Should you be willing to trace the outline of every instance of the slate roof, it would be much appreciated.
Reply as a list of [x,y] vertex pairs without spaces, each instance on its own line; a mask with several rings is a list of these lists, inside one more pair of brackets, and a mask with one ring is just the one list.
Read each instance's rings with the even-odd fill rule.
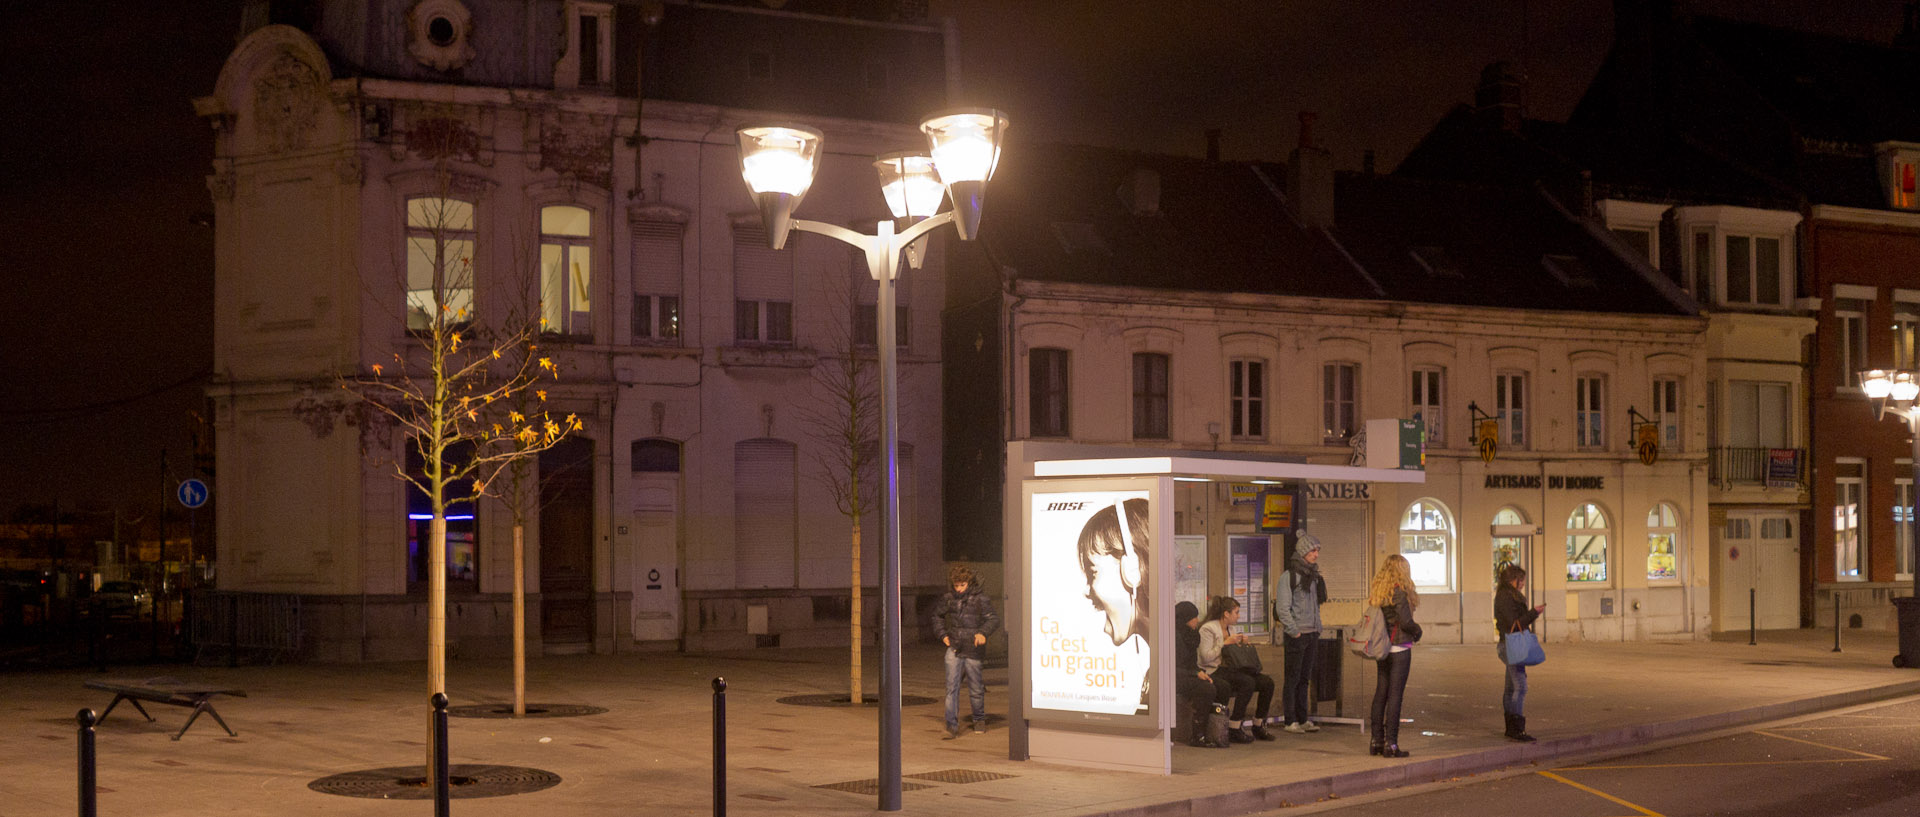
[[[1695,315],[1692,302],[1619,254],[1596,225],[1579,220],[1540,190],[1354,174],[1336,175],[1336,224],[1326,232],[1302,227],[1284,203],[1285,166],[1267,163],[1221,162],[1082,146],[1025,146],[1009,147],[989,191],[980,242],[994,261],[1025,279],[1209,292],[1231,292],[1528,309]],[[1140,168],[1159,173],[1161,195],[1156,213],[1132,214],[1122,193]]]

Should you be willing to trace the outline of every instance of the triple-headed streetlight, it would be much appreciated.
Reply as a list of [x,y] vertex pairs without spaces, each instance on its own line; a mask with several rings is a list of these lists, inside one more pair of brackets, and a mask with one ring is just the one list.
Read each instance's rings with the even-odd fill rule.
[[[1864,393],[1873,400],[1879,418],[1891,413],[1905,420],[1910,434],[1911,460],[1915,467],[1920,467],[1920,406],[1914,402],[1920,397],[1920,375],[1906,370],[1876,370],[1860,371],[1859,377]],[[1903,511],[1909,534],[1909,568],[1914,574],[1914,594],[1907,597],[1895,598],[1899,651],[1892,661],[1896,667],[1920,667],[1920,518],[1916,518],[1911,494]]]
[[[792,125],[749,126],[737,130],[742,175],[760,211],[770,248],[782,249],[792,228],[837,239],[864,251],[871,276],[878,282],[877,335],[881,396],[882,500],[881,642],[882,646],[879,735],[879,810],[898,811],[901,807],[900,707],[901,641],[897,436],[896,277],[903,253],[917,269],[921,260],[913,245],[930,231],[951,221],[961,240],[973,240],[979,227],[985,189],[997,165],[1008,121],[1000,111],[989,109],[953,109],[929,115],[920,126],[928,138],[930,156],[905,153],[883,155],[874,162],[886,202],[903,229],[896,233],[894,221],[881,220],[872,236],[832,224],[793,218],[793,212],[810,189],[819,164],[824,136],[816,129]],[[943,193],[954,203],[951,209],[937,214]]]

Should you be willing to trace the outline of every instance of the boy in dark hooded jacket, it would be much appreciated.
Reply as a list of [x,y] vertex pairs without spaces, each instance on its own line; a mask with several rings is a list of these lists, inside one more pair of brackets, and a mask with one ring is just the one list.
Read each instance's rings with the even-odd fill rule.
[[943,596],[935,611],[933,623],[936,634],[948,648],[945,654],[946,678],[945,740],[959,737],[958,706],[959,687],[964,677],[969,690],[973,731],[977,734],[985,733],[985,689],[982,674],[982,659],[987,638],[999,629],[1000,621],[990,601],[979,586],[973,573],[968,567],[956,565],[949,569],[949,580],[952,590]]

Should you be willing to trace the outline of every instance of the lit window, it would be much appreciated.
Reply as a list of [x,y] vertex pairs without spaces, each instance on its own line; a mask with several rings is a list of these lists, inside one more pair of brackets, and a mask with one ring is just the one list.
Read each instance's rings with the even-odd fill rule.
[[1259,440],[1265,437],[1264,415],[1265,411],[1265,361],[1257,359],[1235,359],[1230,362],[1229,384],[1230,418],[1230,437],[1235,440]]
[[[1496,582],[1501,571],[1510,564],[1525,567],[1528,559],[1526,548],[1530,537],[1522,535],[1503,535],[1496,533],[1492,539],[1493,577]],[[1495,513],[1492,524],[1496,531],[1505,530],[1510,532],[1514,526],[1525,526],[1529,524],[1525,516],[1513,507],[1504,507]]]
[[460,200],[434,197],[416,197],[406,201],[406,321],[408,330],[423,331],[433,328],[436,316],[441,318],[443,327],[463,325],[472,321],[474,273],[474,204]]
[[1902,461],[1896,464],[1897,472],[1906,472],[1909,476],[1896,478],[1896,491],[1892,517],[1895,531],[1895,547],[1896,579],[1911,580],[1914,569],[1913,533],[1914,493],[1911,461]]
[[1424,426],[1426,447],[1431,448],[1444,447],[1443,371],[1435,367],[1416,367],[1411,373],[1410,390],[1409,394],[1412,419]]
[[1865,462],[1841,460],[1835,463],[1834,546],[1835,576],[1839,579],[1864,579],[1866,537],[1865,478]]
[[544,332],[582,338],[591,338],[591,277],[592,252],[590,211],[580,207],[558,205],[541,207],[541,312]]
[[1920,369],[1920,365],[1916,365],[1916,329],[1920,327],[1920,304],[1909,302],[1895,302],[1892,329],[1894,352],[1894,368],[1910,371]]
[[1868,303],[1860,300],[1835,298],[1835,323],[1838,333],[1838,367],[1835,375],[1841,388],[1851,389],[1858,388],[1858,371],[1867,368],[1866,321]]
[[1608,526],[1605,514],[1597,505],[1586,503],[1577,507],[1569,517],[1566,556],[1567,577],[1568,583],[1600,584],[1608,582]]
[[1401,523],[1399,551],[1409,562],[1413,579],[1418,589],[1446,590],[1451,588],[1451,563],[1453,530],[1444,508],[1432,500],[1422,500],[1410,505]]
[[1659,503],[1649,512],[1647,520],[1648,538],[1647,579],[1651,581],[1677,580],[1677,545],[1680,534],[1678,510],[1670,503]]
[[1357,411],[1358,365],[1350,363],[1328,363],[1323,366],[1323,440],[1328,443],[1347,443],[1357,431]]

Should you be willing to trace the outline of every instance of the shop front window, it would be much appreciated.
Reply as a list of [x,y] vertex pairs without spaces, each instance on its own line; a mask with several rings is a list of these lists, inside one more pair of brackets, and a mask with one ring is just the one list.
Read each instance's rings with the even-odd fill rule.
[[1587,503],[1577,506],[1567,521],[1567,582],[1572,583],[1598,585],[1608,582],[1608,524],[1604,512],[1595,504]]
[[1501,571],[1508,565],[1526,566],[1526,547],[1529,537],[1514,535],[1501,535],[1505,532],[1529,525],[1528,520],[1516,509],[1507,507],[1499,510],[1493,518],[1494,533],[1492,542],[1493,576],[1496,582]]
[[1422,500],[1409,507],[1400,527],[1400,553],[1409,561],[1414,582],[1419,589],[1451,589],[1451,564],[1453,531],[1445,509],[1433,500]]
[[1648,538],[1647,578],[1649,582],[1674,580],[1678,579],[1676,547],[1679,536],[1679,516],[1676,507],[1668,503],[1659,503],[1649,512],[1647,520]]

